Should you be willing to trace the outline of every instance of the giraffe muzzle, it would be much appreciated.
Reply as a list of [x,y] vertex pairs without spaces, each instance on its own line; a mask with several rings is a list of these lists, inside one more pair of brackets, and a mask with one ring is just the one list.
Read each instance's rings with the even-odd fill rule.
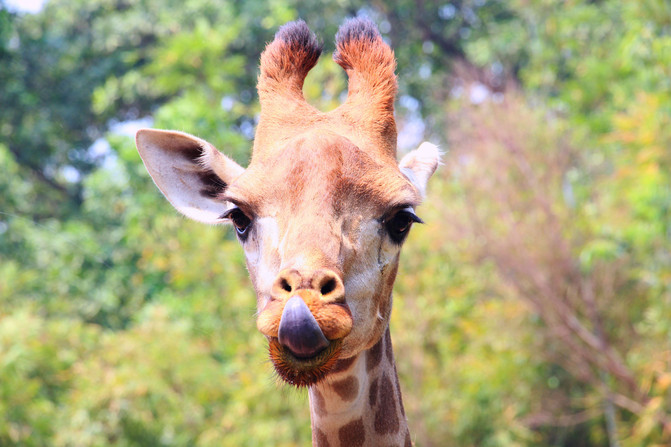
[[345,302],[330,302],[323,299],[323,294],[314,289],[298,289],[285,296],[281,296],[268,302],[257,318],[257,328],[268,338],[270,358],[278,374],[285,382],[299,387],[308,386],[323,380],[338,359],[341,351],[343,340],[351,331],[353,322],[351,312]]
[[325,336],[315,318],[306,304],[300,296],[296,295],[289,299],[286,303],[279,323],[278,336],[279,343],[290,351],[296,358],[303,359],[315,357],[317,355],[329,346],[329,341]]

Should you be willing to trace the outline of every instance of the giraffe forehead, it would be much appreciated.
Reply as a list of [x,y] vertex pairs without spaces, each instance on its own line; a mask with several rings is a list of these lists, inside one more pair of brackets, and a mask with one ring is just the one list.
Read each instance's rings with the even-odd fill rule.
[[418,204],[419,198],[417,191],[397,167],[395,160],[373,156],[355,145],[348,138],[326,131],[321,131],[298,136],[280,149],[260,160],[254,160],[246,172],[231,185],[227,194],[253,207],[257,213],[265,215],[276,215],[301,213],[301,218],[334,214],[338,216],[349,212],[379,214],[394,206]]

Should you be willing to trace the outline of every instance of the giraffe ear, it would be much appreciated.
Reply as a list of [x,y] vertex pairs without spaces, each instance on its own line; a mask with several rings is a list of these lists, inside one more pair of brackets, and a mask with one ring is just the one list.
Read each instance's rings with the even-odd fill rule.
[[136,135],[136,146],[147,170],[157,186],[172,205],[185,216],[204,223],[222,223],[221,215],[227,210],[227,203],[218,198],[232,181],[244,172],[243,168],[220,152],[208,142],[183,132],[148,129],[140,129]]
[[416,150],[412,151],[403,157],[399,164],[399,168],[402,172],[418,190],[423,198],[426,196],[426,187],[428,180],[435,171],[440,163],[441,156],[441,152],[438,147],[428,142],[423,142]]

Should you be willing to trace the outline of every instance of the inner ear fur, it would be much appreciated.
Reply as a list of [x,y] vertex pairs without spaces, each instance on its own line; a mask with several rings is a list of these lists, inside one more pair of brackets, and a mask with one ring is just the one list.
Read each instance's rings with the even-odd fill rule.
[[428,181],[439,165],[442,154],[438,147],[428,142],[424,142],[416,149],[405,155],[399,163],[399,168],[401,171],[417,189],[423,198],[426,196],[426,188]]
[[226,204],[218,198],[233,180],[244,172],[243,168],[220,152],[212,145],[206,141],[183,132],[148,129],[142,129],[136,133],[136,146],[147,170],[157,186],[173,206],[185,216],[204,223],[217,223],[221,221],[220,217],[226,208]]

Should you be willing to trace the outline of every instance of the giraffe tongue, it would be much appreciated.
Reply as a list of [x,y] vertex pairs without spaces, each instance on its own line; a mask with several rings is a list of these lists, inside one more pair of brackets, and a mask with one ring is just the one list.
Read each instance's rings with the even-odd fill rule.
[[329,342],[324,335],[314,317],[305,303],[300,297],[296,295],[290,298],[286,303],[279,324],[278,339],[281,345],[288,349],[296,358],[310,358],[315,356],[328,346]]

